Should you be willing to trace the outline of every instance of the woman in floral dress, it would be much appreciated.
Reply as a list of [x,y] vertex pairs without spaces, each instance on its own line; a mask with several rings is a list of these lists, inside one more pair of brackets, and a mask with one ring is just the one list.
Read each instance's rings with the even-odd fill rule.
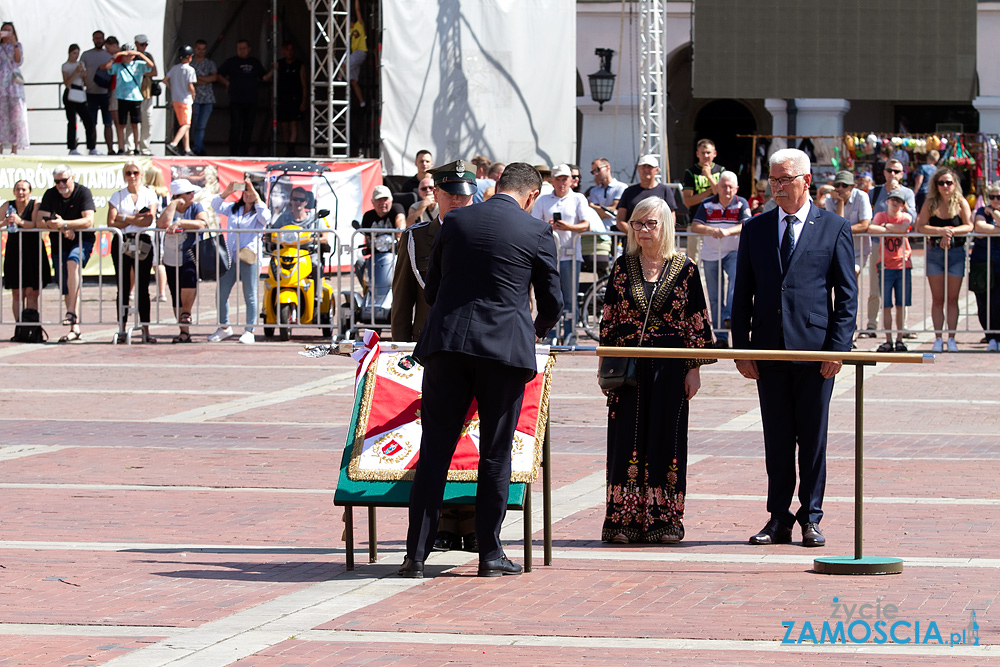
[[[715,360],[651,359],[637,359],[637,384],[609,392],[607,487],[607,507],[601,540],[613,543],[677,543],[684,537],[683,517],[686,482],[688,403],[700,387],[699,367]],[[601,327],[601,346],[704,348],[713,345],[712,328],[698,269],[684,254],[675,251],[673,216],[665,201],[654,197],[642,201],[635,209],[629,222],[627,251],[613,266],[606,294]]]
[[27,115],[23,81],[19,69],[23,63],[23,51],[12,22],[4,22],[0,28],[0,154],[5,144],[11,146],[11,152],[15,154],[21,149],[29,147]]

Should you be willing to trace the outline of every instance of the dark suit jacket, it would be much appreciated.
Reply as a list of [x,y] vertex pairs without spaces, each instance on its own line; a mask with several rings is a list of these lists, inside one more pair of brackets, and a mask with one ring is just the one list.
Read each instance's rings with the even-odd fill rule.
[[[431,309],[412,356],[421,362],[437,352],[448,351],[499,361],[507,365],[534,370],[536,366],[534,341],[536,335],[543,335],[555,324],[563,308],[554,237],[550,226],[523,212],[511,196],[499,194],[482,203],[454,210],[447,215],[432,247],[424,295]],[[529,289],[533,285],[538,314],[533,328],[529,300]]]
[[854,271],[854,253],[849,223],[844,218],[811,205],[788,269],[783,275],[779,257],[778,218],[787,215],[779,208],[756,216],[744,224],[740,237],[732,310],[732,334],[735,347],[747,349],[782,349],[782,337],[787,350],[850,351],[857,309],[857,283]]
[[425,299],[423,286],[421,287],[413,268],[420,274],[422,280],[426,280],[429,258],[433,242],[441,228],[440,221],[435,217],[432,221],[417,223],[406,230],[400,237],[392,287],[391,330],[393,341],[408,342],[416,341],[426,321],[430,308]]

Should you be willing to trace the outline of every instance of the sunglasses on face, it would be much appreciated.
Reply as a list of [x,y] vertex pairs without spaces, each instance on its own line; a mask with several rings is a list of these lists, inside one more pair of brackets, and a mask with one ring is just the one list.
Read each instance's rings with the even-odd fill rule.
[[845,188],[843,189],[854,187],[850,185],[842,183],[835,183],[833,188],[840,189]]
[[987,197],[991,200],[1000,200],[1000,194],[992,194]]
[[431,186],[426,186],[428,187],[422,187],[421,186],[420,191],[433,191],[435,187]]
[[290,201],[294,203],[306,203],[308,199],[297,197],[292,197]]
[[125,176],[138,176],[140,172],[138,171],[128,171],[124,172]]
[[954,185],[954,181],[948,180],[942,180],[938,181],[938,186],[942,186],[949,187]]
[[65,184],[67,183],[69,179],[68,178],[64,178],[58,179],[58,178],[53,180],[57,184]]
[[889,173],[895,174],[899,174],[903,173],[903,169],[894,169],[886,168],[885,171]]

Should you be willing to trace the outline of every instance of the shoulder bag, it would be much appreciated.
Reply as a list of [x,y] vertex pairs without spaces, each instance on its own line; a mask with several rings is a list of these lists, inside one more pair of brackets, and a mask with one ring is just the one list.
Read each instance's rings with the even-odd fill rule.
[[199,280],[204,281],[215,281],[230,269],[230,259],[225,239],[221,234],[217,235],[205,234],[188,252],[189,258],[197,265]]

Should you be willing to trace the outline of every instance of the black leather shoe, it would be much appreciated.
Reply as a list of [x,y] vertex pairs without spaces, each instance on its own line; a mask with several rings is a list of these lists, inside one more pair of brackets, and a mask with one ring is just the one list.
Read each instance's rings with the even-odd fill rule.
[[403,562],[398,571],[399,576],[406,578],[423,578],[424,562],[411,560],[409,557],[405,557]]
[[478,572],[478,577],[497,577],[507,575],[520,575],[523,571],[522,566],[511,561],[503,554],[499,559],[480,561]]
[[804,547],[821,547],[825,545],[825,538],[819,528],[817,523],[807,523],[802,526],[802,543]]
[[749,543],[753,545],[761,545],[786,544],[791,542],[792,532],[791,528],[783,525],[776,519],[771,519],[760,532],[750,538]]
[[434,551],[448,551],[454,549],[461,549],[462,541],[458,535],[447,531],[439,531],[432,547]]
[[462,538],[464,552],[478,553],[478,540],[476,534],[473,532],[466,535]]

